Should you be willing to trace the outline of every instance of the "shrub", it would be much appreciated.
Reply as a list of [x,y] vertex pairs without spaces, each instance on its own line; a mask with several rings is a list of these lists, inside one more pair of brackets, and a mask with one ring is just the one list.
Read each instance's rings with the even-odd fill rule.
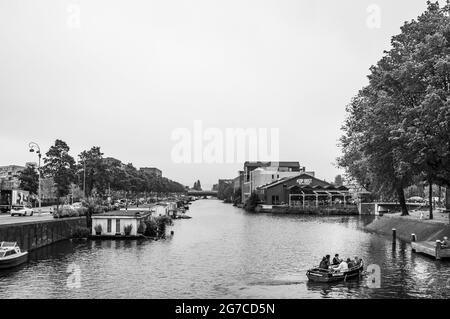
[[145,232],[145,230],[146,226],[145,223],[141,221],[138,227],[137,232],[137,233],[142,234],[146,233]]
[[73,231],[72,233],[72,237],[75,238],[85,238],[89,236],[90,234],[90,230],[88,228],[84,227],[76,227]]
[[158,225],[154,219],[150,219],[146,221],[145,222],[145,230],[144,234],[147,236],[154,237],[156,237],[158,233]]
[[95,232],[97,233],[101,233],[102,231],[102,226],[99,224],[97,224],[94,228]]
[[86,216],[88,209],[86,207],[82,207],[77,209],[76,209],[78,213],[78,216]]
[[106,210],[105,206],[99,205],[95,205],[93,208],[93,214],[103,214]]
[[247,211],[254,212],[256,207],[259,203],[259,199],[257,194],[256,193],[252,193],[248,199],[247,198],[246,207]]
[[168,216],[164,215],[165,216],[160,216],[156,218],[156,222],[158,230],[158,236],[160,237],[164,237],[166,232],[167,225],[172,225],[173,223],[172,219]]
[[53,212],[53,217],[56,218],[63,218],[74,217],[85,216],[87,212],[87,208],[83,207],[75,209],[73,207],[66,205],[59,207],[59,209]]
[[129,234],[130,234],[133,227],[130,223],[129,225],[124,226],[124,233],[128,235]]

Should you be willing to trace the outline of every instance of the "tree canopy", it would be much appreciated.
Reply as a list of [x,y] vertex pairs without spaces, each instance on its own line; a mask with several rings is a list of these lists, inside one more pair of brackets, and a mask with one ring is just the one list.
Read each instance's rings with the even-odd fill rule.
[[341,140],[343,154],[338,160],[339,165],[345,168],[347,175],[371,191],[381,195],[388,195],[395,192],[402,207],[403,214],[407,214],[404,196],[404,188],[410,185],[417,176],[431,183],[450,186],[450,6],[448,2],[443,6],[429,1],[427,10],[416,19],[406,23],[402,26],[400,34],[393,37],[391,41],[392,49],[385,52],[381,60],[370,68],[369,84],[360,90],[347,107],[348,115],[343,127],[344,133]]

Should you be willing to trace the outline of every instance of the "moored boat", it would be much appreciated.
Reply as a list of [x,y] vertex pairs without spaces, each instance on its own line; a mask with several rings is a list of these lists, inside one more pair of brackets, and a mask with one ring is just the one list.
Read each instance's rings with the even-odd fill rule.
[[5,269],[15,267],[27,261],[28,256],[28,252],[21,252],[20,248],[16,242],[0,242],[0,269]]
[[363,270],[363,264],[355,267],[350,268],[347,272],[336,272],[332,270],[317,268],[309,269],[306,274],[309,280],[309,281],[326,283],[330,282],[334,282],[343,281],[350,279],[359,278]]

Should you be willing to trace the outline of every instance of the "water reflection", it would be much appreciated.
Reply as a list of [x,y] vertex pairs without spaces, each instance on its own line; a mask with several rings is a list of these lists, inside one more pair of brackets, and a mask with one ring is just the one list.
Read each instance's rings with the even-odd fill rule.
[[[176,234],[160,241],[100,240],[86,241],[80,240],[64,241],[31,253],[29,263],[10,271],[0,272],[0,298],[249,298],[383,298],[448,297],[450,272],[447,262],[436,262],[425,257],[411,254],[410,245],[399,240],[394,246],[390,239],[363,231],[363,227],[374,218],[344,217],[322,217],[261,214],[249,214],[239,209],[215,200],[195,201],[190,208],[191,220],[176,220],[173,228]],[[362,257],[366,264],[378,264],[381,268],[381,289],[368,288],[367,277],[342,283],[328,284],[314,284],[307,281],[306,270],[317,264],[324,255],[338,253],[344,258],[358,256]],[[81,269],[81,288],[73,289],[67,286],[68,268],[73,263]]]

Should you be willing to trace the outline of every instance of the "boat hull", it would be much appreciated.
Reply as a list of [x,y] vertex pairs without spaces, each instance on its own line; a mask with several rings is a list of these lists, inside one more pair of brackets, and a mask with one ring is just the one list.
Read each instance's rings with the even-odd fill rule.
[[20,265],[24,263],[28,260],[28,252],[23,252],[12,258],[0,258],[0,269],[7,269],[15,267]]
[[334,273],[326,270],[315,268],[317,269],[312,269],[308,270],[306,274],[309,280],[309,281],[316,282],[326,283],[344,281],[351,279],[359,278],[363,270],[363,266],[359,266],[361,267],[350,269],[349,271],[342,273]]

